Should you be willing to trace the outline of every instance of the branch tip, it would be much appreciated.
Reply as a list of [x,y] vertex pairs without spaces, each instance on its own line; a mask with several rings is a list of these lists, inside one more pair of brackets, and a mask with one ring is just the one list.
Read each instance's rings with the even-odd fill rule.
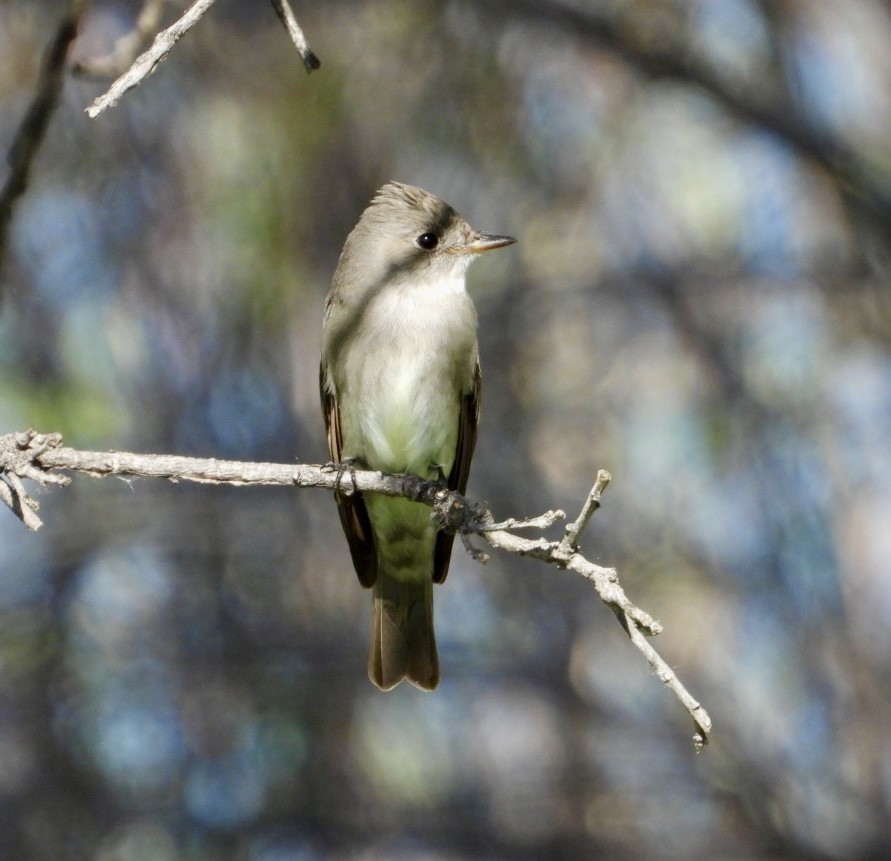
[[576,520],[571,524],[567,525],[562,543],[567,550],[577,550],[581,534],[596,510],[600,507],[602,494],[611,481],[611,475],[606,469],[599,469],[594,483]]
[[317,55],[311,49],[293,10],[288,0],[272,0],[273,6],[279,18],[289,35],[300,56],[306,70],[309,73],[320,68],[321,62]]
[[460,531],[460,536],[465,549],[473,560],[481,564],[486,564],[489,560],[490,556],[485,552],[474,546],[470,539],[466,531]]

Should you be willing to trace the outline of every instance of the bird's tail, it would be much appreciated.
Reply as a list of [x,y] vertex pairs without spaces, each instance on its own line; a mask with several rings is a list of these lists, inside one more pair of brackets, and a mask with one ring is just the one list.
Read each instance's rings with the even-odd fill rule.
[[421,579],[397,579],[380,569],[373,591],[373,619],[368,674],[372,682],[383,690],[389,690],[405,678],[421,690],[433,690],[439,682],[439,666],[434,633],[432,597],[433,585],[431,576]]

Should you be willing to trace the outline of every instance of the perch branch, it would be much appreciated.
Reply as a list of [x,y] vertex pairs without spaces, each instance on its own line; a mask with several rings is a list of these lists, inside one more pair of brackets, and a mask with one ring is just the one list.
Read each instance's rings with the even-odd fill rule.
[[59,434],[43,435],[32,430],[0,436],[0,499],[32,530],[40,527],[36,503],[24,489],[21,479],[32,479],[42,483],[68,484],[69,479],[55,470],[79,471],[92,476],[146,476],[178,481],[238,485],[277,485],[326,488],[348,494],[370,492],[403,497],[431,506],[436,527],[459,533],[470,554],[480,562],[487,556],[471,544],[470,535],[477,535],[494,549],[536,559],[576,573],[592,583],[601,600],[613,611],[633,643],[656,674],[686,708],[694,722],[694,747],[700,750],[707,742],[712,725],[709,716],[646,638],[661,633],[661,624],[627,598],[614,569],[596,565],[578,551],[577,540],[596,509],[611,476],[601,469],[576,521],[567,528],[561,540],[519,537],[510,530],[534,528],[544,530],[565,517],[562,511],[552,511],[528,520],[509,519],[496,524],[487,504],[474,502],[448,489],[442,482],[425,480],[413,475],[390,475],[364,470],[350,470],[348,479],[334,464],[319,465],[243,462],[164,455],[83,451],[65,447]]

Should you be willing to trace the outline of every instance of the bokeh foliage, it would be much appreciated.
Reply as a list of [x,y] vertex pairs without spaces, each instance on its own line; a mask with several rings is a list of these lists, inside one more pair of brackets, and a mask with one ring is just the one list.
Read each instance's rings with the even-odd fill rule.
[[[579,506],[599,466],[615,479],[583,543],[595,560],[617,566],[629,595],[666,625],[659,647],[717,721],[712,747],[694,758],[688,722],[584,582],[512,557],[478,566],[456,548],[450,579],[435,595],[444,680],[437,693],[375,691],[363,673],[370,599],[356,584],[331,500],[314,491],[203,488],[82,478],[40,496],[46,527],[35,536],[0,511],[0,841],[2,858],[299,861],[328,858],[880,859],[891,837],[891,313],[888,254],[891,227],[891,7],[878,0],[540,0],[302,2],[297,11],[323,67],[309,78],[268,5],[220,2],[145,83],[95,122],[82,113],[101,85],[70,78],[12,225],[0,307],[0,430],[62,431],[69,445],[281,461],[326,459],[316,385],[322,301],[343,239],[378,184],[395,177],[443,196],[481,229],[519,236],[519,246],[478,264],[469,277],[479,311],[484,393],[481,434],[469,491],[504,516]],[[6,0],[0,4],[0,149],[5,151],[27,104],[60,3]],[[95,0],[85,17],[74,55],[103,54],[132,24],[137,2]]]

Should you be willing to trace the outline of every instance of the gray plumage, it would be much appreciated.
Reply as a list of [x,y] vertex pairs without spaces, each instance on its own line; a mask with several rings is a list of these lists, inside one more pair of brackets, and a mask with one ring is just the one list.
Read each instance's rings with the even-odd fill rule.
[[[465,289],[465,273],[476,253],[513,243],[512,237],[480,235],[445,202],[420,189],[392,181],[380,189],[345,242],[325,305],[320,383],[331,460],[391,473],[412,472],[429,479],[444,478],[450,487],[464,493],[476,436],[480,386],[475,309]],[[396,498],[336,494],[339,512],[360,583],[374,590],[369,676],[378,687],[389,690],[404,678],[426,691],[435,688],[440,678],[432,615],[432,586],[447,575],[453,536],[435,532],[427,506]]]

